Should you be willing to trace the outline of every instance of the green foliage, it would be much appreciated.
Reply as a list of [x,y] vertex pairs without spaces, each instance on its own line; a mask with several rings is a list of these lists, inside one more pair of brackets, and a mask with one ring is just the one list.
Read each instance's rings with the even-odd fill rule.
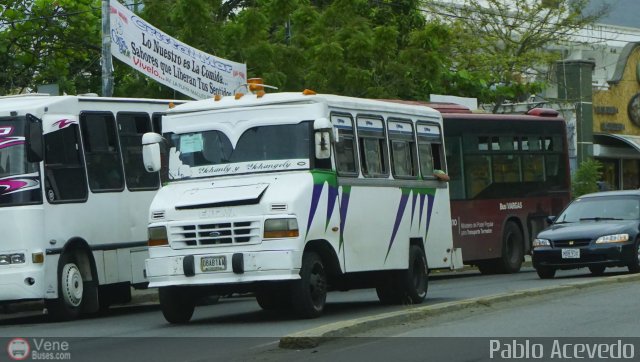
[[572,194],[574,198],[585,194],[599,191],[597,183],[599,181],[602,174],[601,170],[603,166],[599,161],[592,159],[587,159],[581,163],[575,172],[572,178]]

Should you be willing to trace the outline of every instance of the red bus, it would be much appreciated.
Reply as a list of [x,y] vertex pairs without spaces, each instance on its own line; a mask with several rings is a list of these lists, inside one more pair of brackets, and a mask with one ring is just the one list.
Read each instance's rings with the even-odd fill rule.
[[472,113],[469,109],[457,105],[431,103],[427,104],[442,113],[450,193],[454,247],[461,247],[464,263],[477,266],[482,273],[513,273],[520,270],[525,255],[530,253],[532,240],[546,225],[546,216],[558,214],[570,200],[570,175],[565,121],[554,110],[537,108],[520,115]]

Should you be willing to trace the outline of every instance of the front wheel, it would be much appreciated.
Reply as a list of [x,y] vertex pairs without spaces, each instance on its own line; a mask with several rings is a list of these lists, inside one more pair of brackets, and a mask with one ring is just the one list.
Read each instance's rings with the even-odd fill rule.
[[539,267],[535,269],[540,279],[550,279],[554,278],[556,271],[556,269],[548,267]]
[[179,287],[159,287],[159,299],[160,305],[163,315],[167,321],[173,324],[179,324],[188,322],[192,317],[195,307],[196,298],[189,288]]
[[606,268],[607,267],[601,266],[590,266],[589,269],[591,274],[595,276],[601,276],[603,275]]
[[70,253],[66,253],[61,256],[58,280],[58,299],[45,300],[48,312],[51,317],[57,320],[67,320],[76,319],[81,313],[87,291],[84,286],[84,277],[74,257]]
[[303,318],[314,318],[321,315],[325,307],[327,292],[327,278],[325,269],[322,260],[318,254],[314,252],[304,252],[300,274],[300,280],[295,281],[292,286],[291,293],[293,308],[298,315]]
[[639,273],[640,271],[640,239],[636,241],[634,249],[635,249],[635,258],[633,262],[627,266],[630,273]]

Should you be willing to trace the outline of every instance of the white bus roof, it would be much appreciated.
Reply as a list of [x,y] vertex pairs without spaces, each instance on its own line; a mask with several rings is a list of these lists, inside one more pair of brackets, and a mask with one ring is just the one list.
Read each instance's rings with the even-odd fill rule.
[[384,112],[404,113],[429,117],[435,117],[440,118],[440,113],[432,108],[425,106],[402,104],[378,100],[323,94],[306,95],[301,92],[296,93],[292,92],[284,92],[280,93],[268,93],[260,97],[253,94],[247,94],[238,99],[233,96],[222,97],[219,101],[213,98],[191,102],[177,106],[167,112],[167,115],[228,109],[267,106],[302,104],[324,103],[333,108],[356,109]]
[[74,113],[74,109],[71,105],[82,102],[131,104],[140,103],[166,105],[168,110],[168,105],[171,101],[175,104],[181,103],[186,101],[172,100],[162,100],[156,99],[134,98],[104,97],[92,96],[54,96],[43,94],[23,94],[25,95],[3,96],[0,97],[0,117],[4,116],[8,116],[13,112],[22,115],[26,113],[43,113],[45,108],[53,109],[70,113]]

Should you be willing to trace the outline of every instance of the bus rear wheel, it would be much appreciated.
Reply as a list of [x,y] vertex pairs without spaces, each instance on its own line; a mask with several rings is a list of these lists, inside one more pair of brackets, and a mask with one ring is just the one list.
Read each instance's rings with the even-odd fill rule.
[[181,287],[160,287],[158,292],[160,305],[163,315],[167,321],[173,324],[180,324],[188,322],[191,318],[195,309],[196,299],[193,292],[189,288]]
[[420,247],[412,244],[409,251],[409,265],[407,270],[399,271],[393,271],[386,275],[386,277],[376,288],[377,295],[381,303],[386,305],[401,304],[421,304],[426,297],[428,286],[428,267],[425,255]]
[[61,256],[58,277],[58,298],[54,299],[46,299],[45,301],[48,313],[54,320],[69,320],[78,318],[82,311],[84,301],[88,291],[84,281],[85,277],[81,271],[75,258],[69,253],[65,253]]
[[499,265],[498,269],[500,272],[509,274],[518,272],[521,268],[524,255],[524,246],[523,242],[524,238],[520,229],[514,222],[507,222],[504,230],[502,246],[502,255],[499,261]]

